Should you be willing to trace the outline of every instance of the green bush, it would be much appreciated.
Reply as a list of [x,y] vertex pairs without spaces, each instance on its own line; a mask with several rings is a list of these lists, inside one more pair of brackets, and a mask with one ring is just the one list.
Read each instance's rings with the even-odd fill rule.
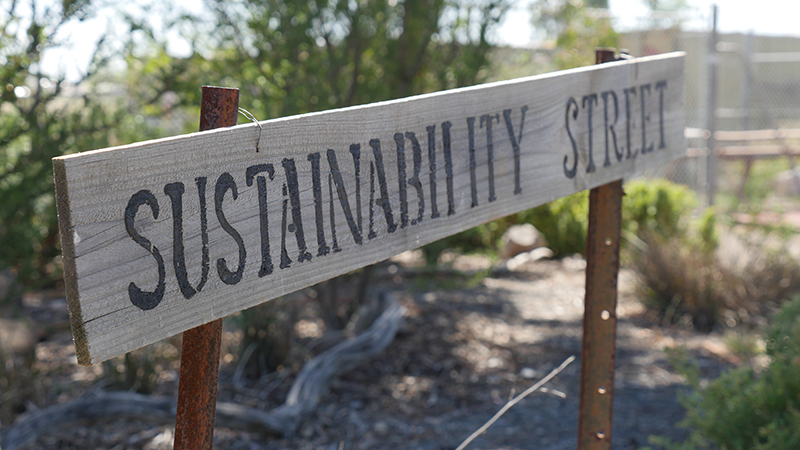
[[732,308],[739,298],[735,295],[731,295],[733,274],[717,261],[716,250],[718,246],[717,215],[713,208],[708,208],[697,218],[693,218],[698,202],[696,195],[686,187],[663,180],[644,180],[627,183],[623,211],[623,226],[630,241],[635,241],[636,245],[625,247],[624,258],[628,265],[640,274],[640,298],[647,307],[656,312],[664,324],[680,322],[690,324],[697,330],[709,331],[715,326],[724,308]]
[[52,283],[61,277],[59,259],[58,232],[51,158],[71,153],[99,148],[152,136],[141,133],[144,128],[132,117],[125,99],[115,100],[97,93],[96,86],[108,61],[102,52],[107,49],[101,44],[81,80],[69,82],[45,72],[41,64],[42,56],[50,49],[66,46],[55,30],[75,26],[83,26],[95,13],[90,1],[55,2],[47,13],[28,18],[21,8],[13,1],[0,22],[0,57],[4,62],[0,69],[0,188],[0,269],[7,268],[14,272],[18,281],[28,288],[35,288]]
[[588,191],[583,191],[520,213],[516,215],[518,223],[531,223],[544,234],[550,247],[557,256],[567,256],[577,253],[583,254],[585,250],[588,225],[588,214],[589,208]]
[[516,224],[531,223],[545,236],[551,249],[561,257],[584,252],[588,222],[588,191],[583,191],[519,213],[484,224],[424,246],[423,250],[428,264],[434,265],[442,251],[449,249],[464,253],[481,253],[496,254],[501,243],[502,236],[509,227]]
[[627,195],[623,212],[623,227],[637,237],[627,237],[637,245],[624,247],[623,260],[640,275],[640,297],[647,307],[656,312],[664,324],[680,323],[693,326],[696,330],[709,331],[715,327],[723,313],[738,323],[752,320],[752,315],[761,313],[764,309],[788,298],[800,289],[800,265],[783,243],[792,235],[782,226],[757,226],[744,231],[730,230],[745,249],[741,253],[747,257],[735,265],[720,259],[718,253],[720,228],[730,220],[713,208],[707,208],[698,216],[694,212],[697,201],[695,194],[684,187],[661,181],[626,185]]
[[695,193],[685,186],[676,184],[663,180],[635,180],[625,184],[625,197],[623,203],[623,228],[633,234],[642,237],[647,234],[664,240],[685,232],[688,224],[687,219],[698,203]]
[[[585,252],[586,238],[588,226],[589,192],[583,191],[471,229],[423,247],[429,264],[434,264],[440,253],[447,248],[465,253],[477,252],[490,253],[496,252],[503,234],[513,224],[531,223],[543,233],[555,254],[562,257]],[[688,225],[688,219],[697,204],[697,198],[693,191],[684,186],[672,183],[666,180],[634,180],[626,183],[622,217],[623,229],[635,235],[647,235],[667,238],[684,233]]]
[[800,448],[800,345],[800,297],[785,305],[773,318],[771,325],[765,335],[769,365],[760,372],[751,367],[738,368],[725,373],[705,387],[701,387],[696,367],[683,368],[693,392],[680,399],[688,413],[681,425],[692,430],[689,438],[685,442],[677,443],[658,438],[653,439],[654,444],[669,449],[717,448],[728,450],[794,450]]

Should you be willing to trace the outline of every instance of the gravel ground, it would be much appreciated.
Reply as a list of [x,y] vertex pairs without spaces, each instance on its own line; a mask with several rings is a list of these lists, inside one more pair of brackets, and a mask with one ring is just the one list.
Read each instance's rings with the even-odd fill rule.
[[[217,429],[215,449],[453,449],[516,394],[523,391],[571,355],[580,356],[582,307],[585,262],[576,258],[528,263],[519,271],[500,276],[480,278],[446,273],[426,273],[404,268],[408,257],[384,264],[375,272],[380,288],[394,290],[408,311],[402,330],[383,354],[339,378],[312,415],[293,438],[273,439],[249,432]],[[684,345],[698,361],[705,376],[714,376],[734,362],[720,335],[696,334],[687,330],[663,329],[652,324],[634,296],[632,274],[621,271],[614,413],[613,449],[636,449],[646,445],[650,434],[679,439],[687,433],[676,425],[684,415],[677,396],[683,389],[683,378],[671,369],[664,348]],[[470,445],[469,449],[573,449],[576,445],[580,363],[578,359],[541,390],[521,401]],[[104,366],[77,367],[68,332],[62,328],[40,335],[35,348],[39,396],[30,400],[28,410],[66,401],[88,392],[109,388],[109,377],[103,375]],[[171,428],[142,421],[119,420],[59,430],[40,438],[34,448],[170,449],[172,441]],[[285,376],[232,382],[237,363],[233,349],[241,336],[231,327],[225,334],[219,401],[233,401],[266,410],[280,405],[300,364],[289,366]],[[163,357],[154,395],[174,395],[177,391],[176,338],[154,346]],[[24,311],[38,323],[63,323],[61,299],[28,297]],[[313,335],[321,321],[308,311],[296,329],[303,335]],[[465,270],[483,269],[489,262],[464,257],[455,259],[452,266]]]

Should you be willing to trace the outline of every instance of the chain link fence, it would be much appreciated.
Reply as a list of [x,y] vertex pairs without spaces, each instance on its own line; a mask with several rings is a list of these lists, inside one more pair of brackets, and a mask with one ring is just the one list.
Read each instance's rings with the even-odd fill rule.
[[[800,38],[741,34],[715,34],[712,10],[688,10],[672,13],[651,11],[639,17],[617,18],[604,9],[594,9],[589,14],[599,19],[611,19],[614,30],[620,34],[619,47],[638,57],[678,51],[686,51],[685,72],[685,105],[687,157],[664,167],[644,174],[649,177],[663,177],[690,187],[707,200],[713,190],[716,203],[735,209],[742,203],[766,206],[779,194],[782,202],[800,194],[800,169],[795,176],[792,171],[795,153],[800,154]],[[538,73],[555,70],[553,45],[536,41],[533,33],[527,44],[528,49],[499,49],[494,60],[501,69],[498,80],[531,74],[531,66]],[[517,5],[514,12],[517,22],[529,22],[531,5]],[[713,164],[709,169],[709,146],[715,148]],[[723,6],[717,11],[721,16],[731,12]],[[712,76],[714,62],[717,76]],[[593,49],[580,49],[589,53]],[[715,95],[710,91],[713,84]]]
[[[709,190],[716,191],[715,202],[727,206],[734,206],[741,201],[760,202],[759,207],[768,206],[775,193],[785,196],[800,195],[800,176],[787,171],[793,167],[797,141],[800,136],[800,38],[790,37],[761,36],[752,34],[715,34],[713,26],[713,13],[694,17],[689,28],[675,20],[670,28],[659,28],[656,21],[642,19],[638,26],[622,31],[620,45],[636,57],[676,51],[686,51],[685,82],[685,107],[687,147],[687,157],[658,170],[648,172],[646,176],[660,176],[688,186],[708,198]],[[709,146],[714,148],[713,170],[709,170]],[[716,77],[711,74],[716,63]]]

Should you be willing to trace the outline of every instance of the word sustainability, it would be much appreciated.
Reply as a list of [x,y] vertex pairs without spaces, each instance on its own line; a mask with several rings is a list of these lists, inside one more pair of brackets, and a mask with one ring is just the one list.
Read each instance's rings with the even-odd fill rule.
[[55,158],[54,163],[67,292],[79,363],[92,364],[185,330],[492,220],[674,160],[684,154],[682,98],[683,94],[683,55],[670,54],[344,109],[261,122],[258,126],[246,125]]

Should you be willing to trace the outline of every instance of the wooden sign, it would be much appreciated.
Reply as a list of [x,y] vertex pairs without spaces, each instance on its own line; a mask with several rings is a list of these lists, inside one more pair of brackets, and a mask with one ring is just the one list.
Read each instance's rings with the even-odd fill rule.
[[685,153],[683,105],[683,54],[667,54],[356,107],[260,122],[262,130],[252,124],[53,158],[67,293],[79,364],[97,363],[199,325],[481,224],[576,192],[613,181],[681,157]]

